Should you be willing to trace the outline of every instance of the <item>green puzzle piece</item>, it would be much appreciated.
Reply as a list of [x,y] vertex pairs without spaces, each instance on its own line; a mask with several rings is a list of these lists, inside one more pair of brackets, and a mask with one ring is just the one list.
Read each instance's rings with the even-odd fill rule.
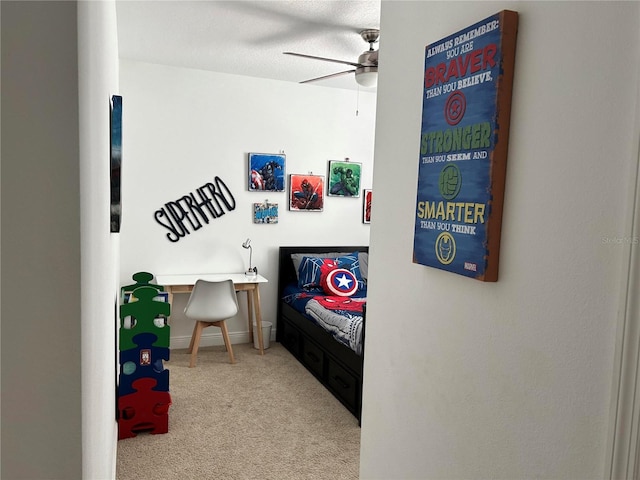
[[[135,289],[132,294],[136,301],[120,305],[120,351],[138,348],[137,344],[133,342],[133,337],[141,333],[152,333],[156,335],[157,339],[152,346],[161,347],[169,347],[170,339],[170,329],[169,324],[159,328],[153,321],[158,316],[162,315],[167,319],[170,314],[170,303],[153,300],[158,294],[158,290],[153,286],[143,286]],[[125,328],[124,323],[125,317],[132,317],[131,328]]]
[[121,287],[121,291],[124,295],[125,292],[130,292],[141,286],[150,286],[154,288],[159,291],[164,291],[164,287],[160,285],[150,283],[154,276],[152,273],[146,272],[138,272],[132,275],[132,279],[137,283]]

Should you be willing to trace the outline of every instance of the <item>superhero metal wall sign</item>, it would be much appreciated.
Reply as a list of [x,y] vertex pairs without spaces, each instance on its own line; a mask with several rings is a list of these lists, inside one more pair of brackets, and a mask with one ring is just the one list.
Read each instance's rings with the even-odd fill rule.
[[236,202],[233,195],[222,179],[216,176],[212,182],[208,182],[197,189],[173,201],[168,202],[154,212],[154,218],[156,222],[168,230],[166,236],[169,241],[174,243],[194,231],[199,230],[204,224],[209,224],[210,220],[216,219],[224,215],[228,211],[233,211],[236,207]]
[[497,281],[502,213],[506,170],[513,75],[518,17],[517,12],[505,10],[426,47],[422,120],[415,219],[413,262],[484,281]]

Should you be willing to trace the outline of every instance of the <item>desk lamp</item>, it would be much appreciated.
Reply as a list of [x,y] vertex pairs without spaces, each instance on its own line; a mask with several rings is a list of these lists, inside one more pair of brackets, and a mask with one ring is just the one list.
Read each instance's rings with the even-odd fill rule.
[[250,238],[246,238],[248,239],[242,244],[242,248],[249,249],[250,253],[249,262],[249,267],[247,271],[246,270],[245,275],[249,277],[253,277],[257,276],[257,267],[252,267],[252,249],[251,242]]

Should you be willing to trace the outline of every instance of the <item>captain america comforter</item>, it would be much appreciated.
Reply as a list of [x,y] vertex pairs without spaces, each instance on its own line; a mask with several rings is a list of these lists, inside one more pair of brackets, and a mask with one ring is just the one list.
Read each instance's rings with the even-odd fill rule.
[[348,297],[322,295],[322,292],[303,290],[292,284],[285,290],[284,301],[298,311],[302,313],[313,322],[328,332],[339,342],[350,348],[358,355],[362,355],[363,306],[366,302],[366,288],[358,291],[354,296]]

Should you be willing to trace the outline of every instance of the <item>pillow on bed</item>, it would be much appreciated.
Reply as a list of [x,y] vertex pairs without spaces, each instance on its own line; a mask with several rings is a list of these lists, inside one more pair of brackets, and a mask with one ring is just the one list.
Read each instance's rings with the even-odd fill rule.
[[358,254],[359,262],[359,266],[361,273],[361,275],[365,283],[368,281],[368,252],[359,252]]
[[301,262],[304,257],[329,258],[335,258],[349,254],[349,252],[330,252],[326,253],[295,253],[291,254],[291,258],[296,274],[297,278],[299,278],[299,270]]
[[[335,258],[349,255],[349,252],[331,252],[327,253],[295,253],[290,256],[295,270],[296,276],[299,280],[299,267],[302,260],[305,256],[309,257],[326,258]],[[359,266],[362,279],[366,284],[368,277],[368,252],[358,252]]]
[[358,290],[358,281],[352,272],[343,268],[335,268],[322,275],[321,281],[324,292],[330,296],[349,297],[355,294]]
[[306,256],[302,258],[298,271],[298,284],[300,288],[311,290],[322,290],[322,275],[336,268],[343,268],[349,270],[355,277],[358,283],[358,288],[362,288],[364,284],[359,267],[358,251],[351,254],[337,257],[321,257],[317,256],[309,257]]

